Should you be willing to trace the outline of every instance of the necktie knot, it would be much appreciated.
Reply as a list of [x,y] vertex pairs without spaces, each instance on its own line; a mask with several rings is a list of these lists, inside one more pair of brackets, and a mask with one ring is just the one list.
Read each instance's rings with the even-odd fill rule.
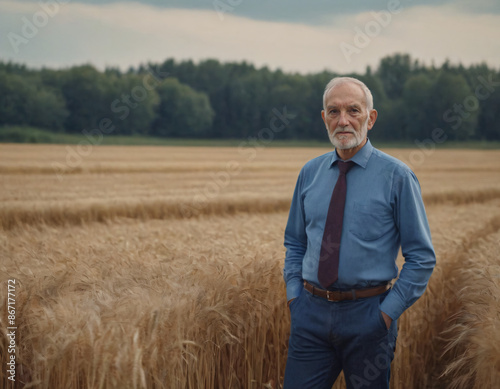
[[345,162],[343,161],[338,161],[339,172],[342,174],[346,174],[354,165],[355,163],[352,161]]

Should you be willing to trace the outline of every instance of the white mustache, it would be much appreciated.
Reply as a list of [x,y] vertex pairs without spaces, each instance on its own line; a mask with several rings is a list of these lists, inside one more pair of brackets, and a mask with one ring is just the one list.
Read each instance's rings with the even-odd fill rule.
[[353,134],[355,134],[355,132],[353,128],[345,128],[337,127],[333,133],[332,135],[334,136],[336,135],[340,132],[345,132]]

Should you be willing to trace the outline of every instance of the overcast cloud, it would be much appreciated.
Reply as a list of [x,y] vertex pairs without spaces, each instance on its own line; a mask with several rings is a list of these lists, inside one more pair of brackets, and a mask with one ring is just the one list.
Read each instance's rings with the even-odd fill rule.
[[[407,53],[429,65],[433,60],[439,66],[447,57],[454,63],[470,64],[484,62],[496,68],[500,68],[500,44],[498,38],[500,16],[497,1],[483,0],[474,3],[474,9],[466,2],[456,1],[420,2],[400,0],[400,7],[397,0],[367,2],[354,8],[343,1],[318,0],[311,2],[293,0],[269,1],[260,0],[204,1],[154,1],[132,2],[104,1],[70,2],[64,6],[50,0],[41,2],[57,4],[43,10],[39,2],[19,1],[0,1],[0,59],[36,66],[61,67],[90,62],[100,68],[107,66],[118,66],[123,69],[149,61],[160,62],[168,58],[199,60],[209,58],[216,58],[222,61],[248,61],[256,65],[306,73],[326,69],[343,73],[365,70],[366,65],[376,66],[382,57],[397,52]],[[229,4],[215,11],[214,4]],[[33,24],[35,29],[28,27],[26,20]]]

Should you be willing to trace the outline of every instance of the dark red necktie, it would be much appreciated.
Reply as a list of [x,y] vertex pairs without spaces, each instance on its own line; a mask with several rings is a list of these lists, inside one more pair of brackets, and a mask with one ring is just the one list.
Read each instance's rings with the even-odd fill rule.
[[318,279],[321,285],[326,289],[338,279],[339,255],[345,203],[346,195],[346,174],[355,163],[351,161],[345,162],[338,160],[339,176],[333,191],[328,211],[321,248],[320,255],[318,273]]

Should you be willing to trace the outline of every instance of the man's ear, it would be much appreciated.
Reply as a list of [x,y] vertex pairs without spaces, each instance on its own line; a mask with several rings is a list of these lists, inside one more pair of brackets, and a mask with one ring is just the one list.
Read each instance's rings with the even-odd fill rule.
[[323,110],[322,109],[321,114],[322,118],[325,124],[325,126],[327,126],[325,116],[325,111]]
[[371,130],[375,123],[378,116],[378,112],[374,109],[372,109],[369,114],[368,122],[367,125],[367,129],[370,130]]

